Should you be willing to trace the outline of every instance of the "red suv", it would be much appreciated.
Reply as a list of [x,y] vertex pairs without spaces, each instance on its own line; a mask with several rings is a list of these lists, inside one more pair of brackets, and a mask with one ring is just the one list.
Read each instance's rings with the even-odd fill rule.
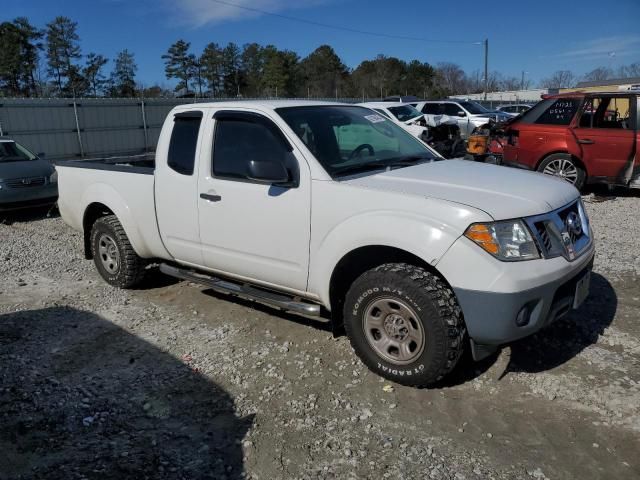
[[577,92],[546,97],[531,109],[506,126],[503,162],[508,165],[525,168],[560,177],[581,189],[586,183],[602,183],[640,188],[640,155],[637,148],[640,140],[639,126],[640,94],[635,92],[593,93]]

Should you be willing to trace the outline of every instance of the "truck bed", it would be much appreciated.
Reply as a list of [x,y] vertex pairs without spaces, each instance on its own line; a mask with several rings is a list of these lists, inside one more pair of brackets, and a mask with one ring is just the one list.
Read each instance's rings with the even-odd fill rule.
[[137,253],[144,258],[166,257],[168,255],[161,241],[156,219],[154,187],[155,155],[151,154],[78,160],[59,161],[55,163],[58,174],[58,185],[59,195],[58,206],[64,220],[76,230],[84,231],[83,219],[87,209],[93,205],[102,205],[111,210],[121,223]]
[[146,153],[137,155],[104,157],[100,158],[73,160],[65,160],[53,161],[56,166],[77,168],[123,172],[153,175],[155,168],[155,153]]

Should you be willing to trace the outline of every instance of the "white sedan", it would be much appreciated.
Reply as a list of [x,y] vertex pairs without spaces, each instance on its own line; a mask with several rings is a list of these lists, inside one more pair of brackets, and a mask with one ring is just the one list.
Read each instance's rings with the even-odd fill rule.
[[395,122],[414,136],[424,141],[428,138],[428,129],[424,118],[424,114],[408,103],[390,102],[365,102],[357,105],[372,109]]

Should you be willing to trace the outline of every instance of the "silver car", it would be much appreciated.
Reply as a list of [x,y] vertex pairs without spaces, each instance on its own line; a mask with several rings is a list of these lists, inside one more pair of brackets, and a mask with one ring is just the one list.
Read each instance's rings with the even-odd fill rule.
[[6,138],[0,138],[0,211],[14,210],[18,209],[51,205],[55,203],[58,197],[57,176],[54,166],[48,161],[40,158],[13,140]]
[[497,122],[503,122],[508,120],[512,117],[502,112],[492,112],[486,109],[481,105],[472,101],[452,100],[445,100],[441,101],[427,101],[419,102],[415,107],[427,116],[445,115],[456,119],[459,127],[461,136],[464,138],[468,137],[475,129],[492,121]]

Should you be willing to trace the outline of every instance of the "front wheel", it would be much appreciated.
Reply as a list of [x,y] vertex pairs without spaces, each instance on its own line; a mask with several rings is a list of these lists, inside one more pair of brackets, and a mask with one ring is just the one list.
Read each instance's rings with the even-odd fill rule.
[[411,386],[425,386],[435,383],[451,372],[458,362],[463,349],[463,341],[466,333],[461,311],[453,292],[439,277],[421,268],[407,264],[386,264],[366,272],[355,281],[347,293],[344,310],[345,329],[356,354],[375,373],[401,384]]
[[537,171],[549,175],[555,176],[564,180],[573,185],[579,190],[583,187],[586,179],[586,172],[571,155],[558,153],[560,154],[553,154],[545,158],[538,167]]

